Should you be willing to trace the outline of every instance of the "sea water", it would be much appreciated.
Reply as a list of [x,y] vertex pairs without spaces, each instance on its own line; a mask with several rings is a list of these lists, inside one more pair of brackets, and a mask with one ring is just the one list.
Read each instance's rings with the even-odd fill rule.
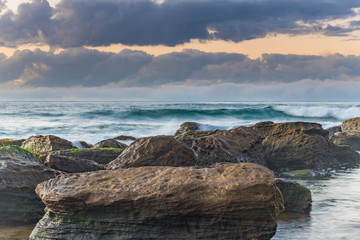
[[[352,117],[360,116],[360,103],[230,103],[186,103],[164,102],[0,102],[0,138],[20,139],[39,134],[45,135],[52,134],[74,141],[84,140],[92,144],[98,141],[120,135],[130,135],[138,138],[148,136],[164,134],[173,135],[183,121],[193,121],[201,123],[202,130],[213,129],[227,129],[239,126],[248,126],[261,121],[286,122],[295,121],[319,122],[325,128],[337,126],[343,121]],[[304,216],[300,218],[279,220],[277,232],[273,239],[277,240],[298,239],[313,239],[317,240],[334,239],[360,239],[360,168],[338,170],[330,177],[318,179],[296,179],[302,184],[306,186],[311,190],[313,198],[313,207],[309,216]],[[0,239],[12,239],[22,236],[31,230],[32,226],[11,226],[0,228]]]
[[91,144],[120,135],[130,135],[138,138],[155,135],[173,135],[183,121],[194,121],[200,123],[202,130],[217,129],[227,129],[239,126],[248,126],[261,121],[286,122],[291,121],[299,121],[316,122],[322,124],[324,128],[340,125],[342,121],[352,117],[360,116],[360,103],[237,103],[233,102],[227,103],[187,103],[165,102],[0,102],[0,138],[20,139],[39,134],[44,135],[53,134],[72,141],[84,140]]

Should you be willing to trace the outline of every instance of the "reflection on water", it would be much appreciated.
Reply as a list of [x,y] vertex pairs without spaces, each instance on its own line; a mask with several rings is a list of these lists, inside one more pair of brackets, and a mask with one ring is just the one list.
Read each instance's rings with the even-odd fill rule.
[[278,229],[276,235],[272,238],[273,240],[304,239],[320,240],[337,239],[360,239],[360,168],[349,170],[339,171],[335,173],[329,179],[311,180],[297,180],[303,185],[309,188],[312,192],[313,204],[312,210],[310,216],[290,221],[288,216],[283,216],[278,223]]
[[32,231],[35,226],[35,224],[31,224],[33,225],[19,226],[0,226],[0,239],[3,240],[26,239],[28,239],[28,238]]

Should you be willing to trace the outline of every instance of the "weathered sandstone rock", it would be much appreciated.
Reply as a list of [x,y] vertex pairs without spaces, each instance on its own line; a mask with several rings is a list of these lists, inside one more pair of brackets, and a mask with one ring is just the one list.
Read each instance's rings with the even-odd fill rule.
[[195,163],[194,155],[193,152],[182,144],[178,142],[171,136],[156,136],[154,137],[140,138],[123,151],[115,160],[109,163],[107,167],[110,169],[124,168],[146,166],[193,166]]
[[181,124],[179,129],[176,131],[175,136],[177,136],[185,133],[191,131],[195,131],[199,130],[199,123],[193,122],[185,122]]
[[45,167],[38,163],[35,158],[30,152],[15,146],[8,147],[0,147],[0,224],[19,223],[26,223],[35,222],[39,220],[43,214],[44,205],[34,191],[37,184],[44,181],[55,177],[57,172],[51,169]]
[[176,141],[177,140],[186,146],[190,148],[192,145],[195,139],[211,135],[215,133],[220,130],[209,130],[207,131],[189,131],[179,135],[175,136]]
[[6,139],[0,139],[0,146],[18,146],[20,147],[25,140],[25,139],[16,140]]
[[341,128],[342,132],[360,133],[360,117],[355,117],[357,118],[353,118],[346,120],[342,123]]
[[190,148],[194,151],[196,159],[196,165],[201,166],[209,166],[217,163],[226,162],[231,163],[248,162],[257,163],[267,167],[267,164],[262,149],[262,142],[263,138],[261,134],[252,130],[251,128],[244,127],[228,130],[219,130],[210,135],[194,139]]
[[359,133],[341,132],[337,132],[331,137],[331,141],[337,145],[345,145],[349,146],[355,150],[358,151],[360,151],[360,131]]
[[33,136],[29,137],[26,141],[22,143],[21,147],[30,151],[34,154],[37,160],[42,163],[44,162],[48,153],[54,151],[58,150],[62,150],[76,148],[70,141],[63,139],[53,135],[41,136],[43,135],[36,135],[38,136]]
[[332,127],[325,129],[325,130],[329,132],[329,137],[333,136],[335,133],[340,132],[341,132],[341,126],[334,126],[336,127]]
[[64,175],[38,185],[36,191],[47,206],[47,211],[43,219],[39,221],[29,239],[207,239],[269,239],[276,233],[277,217],[283,206],[282,198],[276,186],[272,171],[256,164],[225,164],[210,168],[180,167],[144,167]]
[[57,154],[52,153],[47,156],[47,157],[45,161],[46,166],[51,168],[69,173],[86,172],[91,171],[95,171],[104,169],[103,165],[91,160],[76,158],[69,157]]
[[347,146],[337,146],[329,140],[327,131],[323,130],[320,124],[301,122],[292,122],[288,123],[284,123],[272,124],[264,126],[253,126],[254,130],[260,133],[265,137],[262,143],[263,145],[269,169],[281,171],[303,169],[320,169],[336,167],[345,164],[355,164],[360,162],[360,156],[354,150]]
[[280,178],[276,179],[276,184],[279,189],[281,192],[284,200],[285,212],[290,212],[309,213],[311,210],[312,204],[312,200],[311,191],[307,188],[303,186],[296,182],[291,181],[284,179],[278,179]]
[[63,156],[74,159],[82,159],[91,160],[96,162],[100,164],[106,164],[116,159],[123,151],[123,149],[117,148],[84,148],[82,149],[72,149],[55,151],[50,153],[50,155],[54,154]]
[[118,141],[114,139],[108,139],[99,142],[93,145],[92,148],[116,148],[123,149],[127,148],[127,145]]
[[116,140],[125,141],[129,140],[133,141],[137,140],[135,137],[131,136],[123,135],[121,135],[113,138]]

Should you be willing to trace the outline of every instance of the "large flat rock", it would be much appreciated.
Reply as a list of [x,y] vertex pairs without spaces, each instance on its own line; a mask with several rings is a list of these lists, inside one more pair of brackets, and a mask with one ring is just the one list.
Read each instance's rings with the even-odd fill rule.
[[36,191],[47,206],[47,213],[38,223],[31,235],[31,239],[178,239],[269,239],[276,233],[277,217],[283,206],[282,198],[276,186],[272,171],[257,164],[224,164],[209,168],[183,167],[143,167],[75,174],[63,175],[51,180],[39,184]]

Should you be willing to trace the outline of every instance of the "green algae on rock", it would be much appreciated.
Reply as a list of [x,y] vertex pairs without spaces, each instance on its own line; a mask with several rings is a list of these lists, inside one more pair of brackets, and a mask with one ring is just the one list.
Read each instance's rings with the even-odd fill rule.
[[311,191],[307,188],[303,186],[296,182],[287,180],[285,179],[276,179],[276,184],[277,186],[280,190],[282,194],[284,200],[285,212],[290,212],[309,213],[311,210],[312,204],[312,200]]

